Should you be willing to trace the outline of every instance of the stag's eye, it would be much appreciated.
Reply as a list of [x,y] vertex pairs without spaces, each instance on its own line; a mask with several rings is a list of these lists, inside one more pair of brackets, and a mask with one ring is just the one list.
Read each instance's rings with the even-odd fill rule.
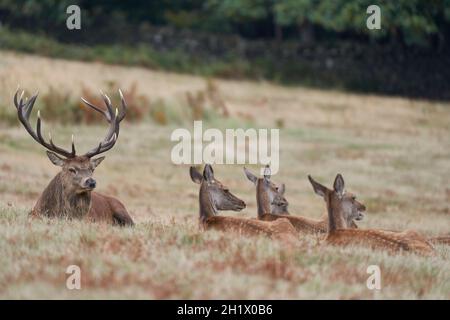
[[72,168],[67,169],[73,174],[76,174],[77,173],[76,169],[71,167]]
[[352,200],[355,201],[356,200],[356,196],[352,196]]

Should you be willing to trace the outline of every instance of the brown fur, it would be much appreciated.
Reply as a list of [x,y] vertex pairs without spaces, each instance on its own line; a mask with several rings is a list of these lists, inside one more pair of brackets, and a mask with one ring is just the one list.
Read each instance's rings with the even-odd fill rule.
[[390,232],[394,234],[407,235],[409,238],[416,239],[423,241],[428,241],[429,243],[436,244],[450,245],[450,235],[446,235],[434,236],[426,237],[423,235],[415,231],[411,230],[407,230],[402,232],[394,230],[387,230],[383,229],[383,231]]
[[124,205],[117,199],[112,197],[103,195],[92,191],[92,200],[90,209],[87,217],[90,221],[97,222],[101,221],[105,222],[124,226],[127,225],[134,225],[133,221],[126,209]]
[[[301,216],[291,216],[287,211],[287,206],[285,213],[278,214],[274,214],[271,210],[269,195],[269,187],[271,192],[277,192],[272,182],[270,185],[266,184],[263,178],[258,178],[256,181],[256,191],[257,207],[258,219],[264,221],[274,221],[281,218],[283,219],[287,219],[299,233],[314,234],[320,233],[323,234],[327,233],[328,229],[328,220],[327,216],[320,220],[313,219]],[[356,224],[352,219],[350,226],[352,228],[357,228]]]
[[[193,181],[200,184],[199,198],[200,214],[200,224],[205,230],[212,229],[223,231],[230,231],[249,236],[262,235],[288,243],[293,245],[297,243],[297,233],[291,224],[285,218],[274,222],[268,222],[242,218],[216,215],[218,210],[233,210],[238,211],[245,207],[245,203],[230,193],[226,187],[216,179],[213,176],[209,177],[205,172],[210,169],[212,174],[212,167],[205,167],[203,176],[197,172],[195,168],[191,167],[191,177]],[[212,199],[214,196],[222,198],[228,198],[231,203],[228,208],[221,207],[217,200],[213,201]]]
[[120,130],[120,122],[126,117],[126,103],[120,89],[121,103],[121,109],[115,108],[111,105],[111,100],[107,95],[101,94],[107,108],[100,108],[91,104],[82,98],[83,102],[90,108],[102,114],[109,124],[109,129],[107,134],[101,142],[82,156],[77,156],[73,135],[70,151],[57,146],[53,142],[51,136],[48,142],[43,138],[41,130],[42,122],[39,112],[35,131],[31,125],[29,118],[38,95],[37,93],[29,99],[23,98],[24,90],[19,96],[19,88],[14,95],[14,103],[16,107],[19,120],[33,139],[48,150],[47,155],[53,164],[62,167],[61,172],[56,175],[45,189],[30,213],[31,217],[62,217],[70,219],[87,219],[91,221],[103,221],[125,225],[133,225],[134,223],[123,205],[116,199],[92,192],[96,186],[96,181],[91,177],[95,169],[106,157],[102,156],[94,159],[93,157],[110,150],[116,143]]
[[437,244],[441,244],[450,245],[450,236],[436,236],[434,237],[429,237],[428,240],[429,241],[432,243]]
[[263,235],[273,239],[279,240],[293,244],[297,243],[296,231],[288,220],[284,219],[279,219],[273,222],[262,221],[258,220],[226,216],[213,216],[206,219],[201,225],[206,229],[213,229],[223,231],[231,231],[248,236]]
[[328,244],[343,246],[356,244],[370,247],[374,249],[378,249],[385,250],[391,253],[397,253],[406,251],[428,256],[434,254],[434,250],[431,244],[423,237],[415,231],[406,231],[398,233],[387,231],[372,229],[365,230],[359,229],[349,229],[346,225],[342,203],[345,196],[343,189],[343,179],[339,174],[336,178],[334,190],[331,190],[316,182],[310,176],[310,180],[315,190],[319,195],[323,196],[326,202],[329,220],[329,228],[326,240]]
[[259,216],[259,219],[265,221],[273,221],[279,219],[287,219],[299,233],[314,234],[318,233],[325,234],[328,229],[328,223],[327,219],[323,220],[317,220],[304,217],[300,216],[293,216],[291,215],[287,216],[272,214],[269,213]]
[[30,214],[34,217],[44,216],[49,217],[61,217],[71,219],[84,219],[95,222],[104,222],[122,225],[133,225],[134,223],[123,204],[117,199],[94,192],[91,189],[87,190],[80,190],[79,180],[75,183],[74,178],[69,169],[75,167],[81,171],[85,172],[85,176],[78,179],[81,181],[91,176],[95,168],[89,158],[85,157],[74,157],[76,158],[62,160],[62,171],[56,175],[42,193]]
[[91,201],[91,193],[86,193],[77,195],[64,188],[64,179],[61,171],[55,176],[44,190],[30,214],[35,217],[40,216],[52,217],[83,218],[89,210]]
[[328,234],[326,239],[327,243],[341,246],[357,244],[370,247],[373,249],[379,249],[388,251],[391,253],[398,253],[404,251],[408,251],[426,256],[434,254],[434,251],[432,247],[426,240],[424,241],[420,239],[411,238],[406,235],[392,233],[381,230],[377,230],[373,229],[365,230],[358,229],[354,230],[350,229],[339,229],[333,231]]

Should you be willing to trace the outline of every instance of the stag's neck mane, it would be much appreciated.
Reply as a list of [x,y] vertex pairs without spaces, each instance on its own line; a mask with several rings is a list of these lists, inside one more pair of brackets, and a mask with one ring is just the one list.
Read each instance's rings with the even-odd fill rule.
[[256,188],[257,188],[256,196],[257,198],[257,209],[258,217],[260,218],[265,214],[270,214],[271,212],[270,202],[268,194],[264,185],[264,183],[263,179],[258,179]]
[[347,225],[339,209],[334,207],[332,204],[332,199],[334,195],[330,192],[329,191],[326,195],[327,199],[326,200],[327,209],[328,213],[328,232],[331,233],[339,229],[347,229]]
[[202,183],[200,189],[199,196],[200,218],[200,222],[203,223],[207,220],[207,218],[217,215],[217,211],[212,202],[212,200],[208,190],[208,187],[206,183]]
[[71,218],[82,218],[88,213],[91,205],[91,192],[80,193],[76,193],[64,187],[62,180],[61,173],[58,173],[44,190],[36,207],[36,210],[43,214],[51,217],[58,216],[65,216]]

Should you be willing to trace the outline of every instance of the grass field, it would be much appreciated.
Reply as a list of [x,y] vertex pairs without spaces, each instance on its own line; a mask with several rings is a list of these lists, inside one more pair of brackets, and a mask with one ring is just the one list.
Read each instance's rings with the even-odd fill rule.
[[[198,186],[191,182],[187,166],[174,166],[170,160],[170,134],[179,124],[159,125],[150,120],[123,124],[119,141],[96,172],[98,191],[116,196],[124,202],[137,224],[135,228],[123,229],[74,221],[28,221],[27,214],[48,182],[59,171],[48,160],[42,147],[38,146],[19,125],[0,125],[0,298],[263,298],[311,298],[450,299],[450,250],[448,246],[437,246],[437,256],[430,258],[408,255],[393,256],[361,247],[337,248],[322,245],[317,237],[299,238],[298,249],[291,251],[265,238],[249,238],[217,232],[203,232],[198,227]],[[314,194],[306,176],[309,174],[330,187],[337,172],[343,173],[349,191],[353,191],[368,208],[366,219],[359,224],[363,228],[414,229],[429,235],[450,233],[450,104],[276,86],[269,83],[227,81],[215,80],[232,115],[228,120],[212,119],[209,124],[223,129],[230,126],[283,127],[280,131],[280,171],[272,180],[286,183],[291,213],[319,218],[325,211],[324,201]],[[19,84],[31,92],[39,90],[42,96],[52,86],[78,99],[84,86],[94,90],[104,89],[107,82],[113,81],[126,88],[137,81],[139,93],[151,99],[163,99],[170,105],[182,108],[186,92],[205,88],[205,79],[140,69],[51,59],[0,51],[0,107],[12,109],[1,114],[13,112],[12,96]],[[215,166],[216,176],[248,205],[241,213],[229,212],[223,214],[247,217],[256,217],[255,189],[244,176],[241,165]],[[44,113],[44,124],[60,144],[68,143],[74,131],[79,151],[91,148],[104,134],[106,125],[87,126],[74,124],[67,126],[46,122]],[[72,264],[80,265],[82,274],[82,290],[66,289],[66,267]],[[373,264],[381,266],[382,290],[368,291],[366,268]],[[186,120],[182,125],[190,128],[191,122]]]

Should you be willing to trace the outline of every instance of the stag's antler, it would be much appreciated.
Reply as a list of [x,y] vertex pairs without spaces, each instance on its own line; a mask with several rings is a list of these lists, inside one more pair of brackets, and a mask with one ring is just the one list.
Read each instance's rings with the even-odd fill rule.
[[37,142],[49,150],[68,158],[72,158],[76,156],[76,154],[73,136],[72,137],[72,151],[70,152],[57,146],[53,143],[51,135],[48,143],[42,136],[41,129],[41,124],[40,111],[38,111],[38,116],[36,128],[36,132],[34,131],[29,122],[29,118],[35,102],[39,93],[34,94],[27,102],[27,99],[23,100],[24,91],[22,91],[18,100],[19,88],[14,95],[14,103],[18,112],[18,117],[20,121],[31,136]]
[[81,98],[84,103],[96,111],[102,114],[110,125],[108,132],[103,141],[96,147],[87,152],[84,156],[91,157],[107,151],[113,147],[116,142],[119,135],[120,126],[120,122],[125,118],[127,106],[122,93],[120,89],[119,90],[120,97],[122,107],[120,111],[116,108],[114,113],[110,98],[105,94],[101,92],[101,94],[106,106],[106,111],[90,103],[83,98]]
[[[72,138],[72,150],[70,152],[57,146],[53,143],[51,135],[48,143],[42,136],[40,112],[39,110],[36,128],[36,132],[34,131],[29,122],[29,118],[38,95],[38,92],[27,101],[27,99],[23,100],[24,91],[22,91],[18,99],[19,88],[14,95],[14,103],[18,112],[18,118],[32,138],[37,142],[49,150],[54,152],[67,158],[72,158],[76,157],[76,153],[73,135]],[[98,146],[83,155],[89,158],[109,150],[113,147],[118,137],[120,128],[119,124],[125,118],[127,106],[122,93],[119,89],[122,107],[120,111],[116,108],[114,112],[111,102],[108,96],[102,93],[102,97],[108,110],[103,110],[100,108],[93,105],[82,98],[82,101],[87,105],[103,115],[106,119],[110,126],[107,134],[103,141],[100,142]]]

